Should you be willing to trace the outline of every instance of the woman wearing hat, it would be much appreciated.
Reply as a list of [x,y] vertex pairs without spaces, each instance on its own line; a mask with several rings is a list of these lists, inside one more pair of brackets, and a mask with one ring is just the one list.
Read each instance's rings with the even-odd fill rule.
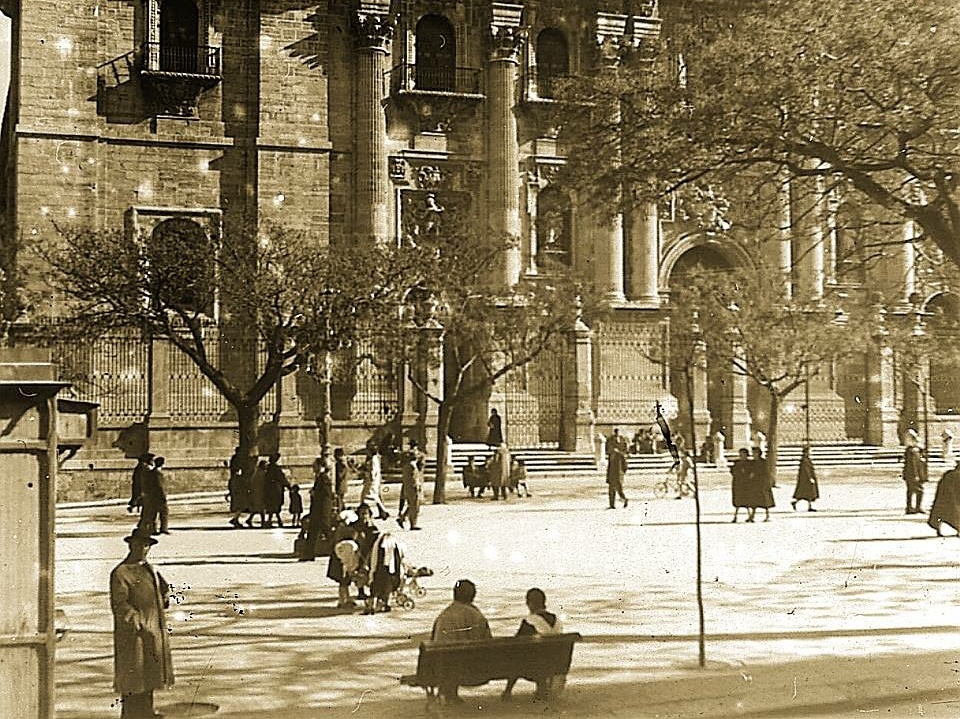
[[166,628],[165,610],[169,603],[169,586],[164,579],[146,560],[149,548],[158,542],[146,532],[138,529],[124,539],[129,545],[128,555],[110,574],[110,596],[114,622],[114,688],[121,696],[122,707],[121,719],[145,719],[161,716],[153,710],[153,690],[172,686],[174,679],[170,644]]

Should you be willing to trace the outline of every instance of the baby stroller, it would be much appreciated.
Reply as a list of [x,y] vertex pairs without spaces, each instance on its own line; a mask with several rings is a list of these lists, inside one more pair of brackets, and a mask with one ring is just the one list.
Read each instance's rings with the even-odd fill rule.
[[419,584],[418,580],[420,577],[433,576],[433,571],[426,567],[413,568],[409,566],[405,566],[400,585],[393,594],[393,600],[396,605],[405,609],[413,609],[415,605],[414,597],[421,598],[426,595],[426,589]]

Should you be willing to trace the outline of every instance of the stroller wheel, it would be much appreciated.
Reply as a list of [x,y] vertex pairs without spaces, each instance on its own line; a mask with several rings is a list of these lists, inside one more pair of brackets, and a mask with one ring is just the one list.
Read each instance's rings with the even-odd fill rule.
[[402,608],[409,610],[415,608],[415,602],[411,599],[407,597],[402,604]]
[[427,592],[426,588],[418,587],[417,588],[415,592],[416,596],[421,598],[425,596]]

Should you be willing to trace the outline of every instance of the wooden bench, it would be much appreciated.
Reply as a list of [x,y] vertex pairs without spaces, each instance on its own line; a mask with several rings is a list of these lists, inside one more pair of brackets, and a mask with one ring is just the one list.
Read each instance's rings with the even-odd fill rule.
[[582,638],[578,632],[565,634],[494,638],[485,640],[448,643],[425,642],[420,645],[416,674],[403,676],[399,680],[405,685],[425,688],[430,704],[439,699],[438,688],[445,686],[479,686],[495,680],[522,678],[535,682],[542,682],[556,676],[565,676],[570,668],[574,643]]

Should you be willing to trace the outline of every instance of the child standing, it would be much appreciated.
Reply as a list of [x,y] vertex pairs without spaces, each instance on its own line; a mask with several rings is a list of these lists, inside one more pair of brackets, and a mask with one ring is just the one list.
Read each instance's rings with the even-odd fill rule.
[[293,526],[298,527],[301,525],[301,517],[303,510],[303,504],[299,484],[293,484],[290,488],[289,492],[290,494],[289,511],[291,515],[291,521]]

